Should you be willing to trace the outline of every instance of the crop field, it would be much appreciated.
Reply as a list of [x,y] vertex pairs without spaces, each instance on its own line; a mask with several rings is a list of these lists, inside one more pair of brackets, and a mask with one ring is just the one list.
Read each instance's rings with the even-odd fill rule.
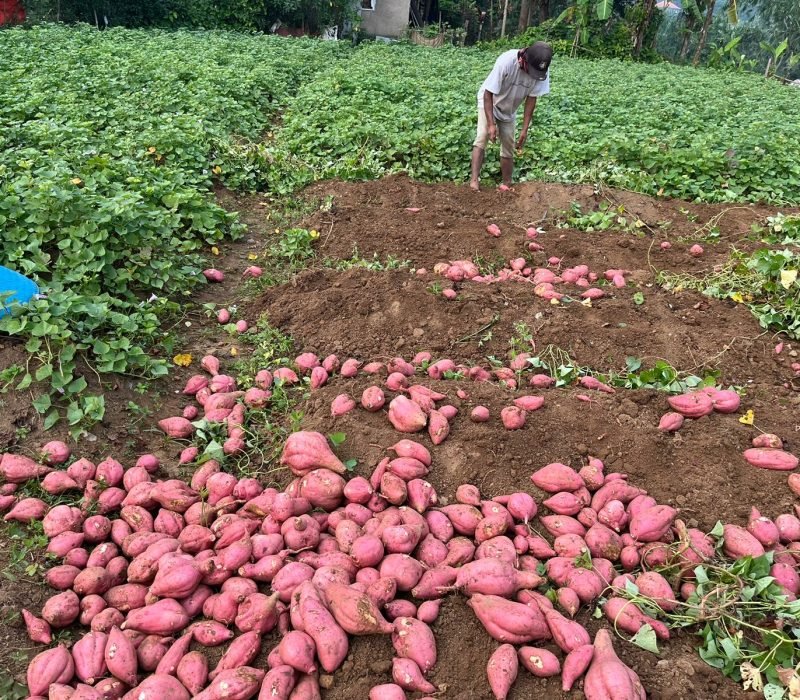
[[540,100],[511,192],[499,191],[497,150],[489,150],[480,193],[466,187],[478,88],[497,55],[486,50],[333,42],[225,33],[51,27],[0,31],[0,263],[35,280],[41,295],[0,317],[0,548],[0,698],[267,700],[445,698],[738,699],[800,697],[800,187],[800,90],[748,74],[555,56],[551,95]]

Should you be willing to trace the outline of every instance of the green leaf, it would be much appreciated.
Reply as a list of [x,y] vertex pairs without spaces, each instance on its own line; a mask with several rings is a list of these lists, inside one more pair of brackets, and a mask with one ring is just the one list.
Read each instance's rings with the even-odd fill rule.
[[642,363],[641,359],[632,356],[628,356],[625,361],[628,372],[636,372],[642,367]]
[[728,19],[731,24],[738,24],[738,11],[737,4],[736,0],[729,0],[727,9],[727,13]]
[[595,5],[596,16],[598,20],[603,21],[607,20],[611,16],[613,9],[613,0],[598,0]]
[[52,403],[49,394],[45,393],[36,398],[32,403],[32,404],[39,414],[43,414],[47,412],[51,407]]
[[630,641],[641,648],[651,652],[655,654],[659,653],[657,642],[657,638],[654,629],[648,624],[644,624],[632,638]]
[[344,443],[346,439],[346,434],[342,432],[337,432],[329,435],[329,439],[334,446],[337,447]]
[[88,384],[84,377],[79,377],[72,381],[66,388],[67,393],[73,394],[77,394],[83,391],[87,388]]
[[33,378],[30,373],[26,373],[20,381],[17,386],[17,390],[23,390],[27,388],[32,384]]
[[42,381],[48,378],[52,375],[53,370],[52,365],[48,364],[44,364],[38,368],[35,373],[35,377],[36,381]]
[[344,462],[345,468],[346,466],[347,471],[351,472],[354,470],[358,463],[357,459],[353,458]]
[[645,303],[645,298],[642,292],[637,292],[633,294],[633,300],[636,305],[641,305]]
[[723,537],[724,531],[724,524],[718,520],[713,529],[709,533],[712,537],[719,538]]
[[786,689],[778,685],[771,683],[766,683],[763,688],[763,692],[765,700],[782,700],[785,696]]
[[69,406],[67,410],[66,417],[69,425],[72,426],[76,425],[83,419],[84,415],[82,410],[77,402],[72,402]]
[[58,422],[59,418],[59,414],[57,410],[53,409],[48,413],[43,422],[43,427],[45,431],[49,430],[51,428]]

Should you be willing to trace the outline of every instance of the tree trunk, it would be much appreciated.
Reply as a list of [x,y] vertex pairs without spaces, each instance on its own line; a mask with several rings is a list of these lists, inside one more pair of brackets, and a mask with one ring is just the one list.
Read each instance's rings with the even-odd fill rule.
[[713,14],[716,3],[716,0],[709,0],[709,4],[707,12],[700,34],[697,47],[693,59],[693,66],[697,67],[700,61],[702,52],[705,46],[709,29],[713,19]]
[[538,19],[538,23],[543,23],[549,19],[549,0],[536,0]]
[[687,16],[685,29],[679,56],[680,62],[684,63],[688,55],[692,35],[694,31],[695,21],[693,16]]
[[531,0],[521,0],[520,7],[520,12],[518,26],[518,31],[521,33],[525,31],[529,25],[530,21],[531,7]]
[[504,2],[502,19],[501,32],[500,36],[503,38],[505,37],[506,25],[508,9],[509,0],[505,0]]
[[655,0],[644,0],[644,15],[642,20],[637,29],[634,45],[634,49],[633,53],[635,57],[639,57],[642,50],[646,33],[650,23],[655,6]]

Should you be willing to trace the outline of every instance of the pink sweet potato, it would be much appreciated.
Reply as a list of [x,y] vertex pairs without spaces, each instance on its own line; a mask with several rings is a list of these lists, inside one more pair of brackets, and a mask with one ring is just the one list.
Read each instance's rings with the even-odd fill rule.
[[642,595],[652,600],[663,610],[667,612],[673,611],[677,606],[675,595],[668,581],[660,574],[654,571],[647,571],[638,575],[635,581],[635,584]]
[[122,700],[189,700],[190,696],[188,692],[178,679],[173,676],[156,673],[155,675],[149,676],[137,686],[123,696]]
[[404,690],[397,684],[392,683],[390,684],[382,684],[371,688],[368,696],[369,700],[405,700],[406,696]]
[[436,642],[432,631],[428,625],[417,619],[406,617],[399,617],[393,622],[392,643],[398,657],[409,659],[415,662],[423,674],[427,674],[436,663],[437,655]]
[[603,611],[608,619],[615,627],[631,634],[636,634],[644,624],[650,624],[659,639],[669,639],[669,630],[663,623],[648,616],[633,602],[613,595],[603,604]]
[[800,461],[796,456],[781,449],[767,448],[749,448],[743,454],[745,460],[752,465],[759,468],[780,471],[791,471],[795,469]]
[[132,642],[119,628],[113,627],[109,633],[104,655],[107,668],[118,679],[130,686],[134,686],[136,683],[138,664],[137,654]]
[[574,649],[590,642],[588,633],[583,626],[576,622],[566,618],[554,609],[550,608],[543,604],[539,603],[540,610],[543,615],[550,633],[557,646],[565,652],[568,653]]
[[731,524],[724,525],[723,538],[724,543],[723,550],[726,555],[734,559],[747,556],[757,557],[763,555],[765,550],[761,543],[751,534],[744,528]]
[[74,666],[72,656],[62,644],[54,648],[43,651],[33,658],[27,669],[27,683],[30,696],[42,696],[46,694],[50,685],[54,683],[68,683],[72,678],[74,671]]
[[247,700],[255,695],[258,691],[265,675],[263,670],[247,666],[242,666],[238,668],[222,672],[202,691],[194,697],[198,700]]
[[299,618],[302,622],[302,628],[314,641],[321,667],[328,673],[333,673],[341,664],[347,656],[349,645],[347,635],[344,631],[336,622],[333,616],[323,603],[313,584],[309,581],[302,584],[293,596],[292,606],[296,597]]
[[436,692],[437,688],[425,679],[418,665],[412,659],[396,657],[392,661],[392,675],[394,682],[402,688],[411,692],[416,692],[431,693]]
[[266,675],[262,683],[261,690],[257,700],[289,700],[290,695],[296,684],[296,670],[287,665],[280,665],[271,669]]
[[50,644],[52,637],[50,626],[46,621],[35,616],[27,610],[23,608],[21,612],[24,620],[29,638],[36,643],[45,644]]
[[575,470],[565,465],[558,463],[551,463],[537,470],[530,478],[537,487],[549,493],[557,493],[561,491],[574,491],[584,486],[584,482]]
[[107,669],[105,655],[108,639],[108,635],[102,632],[92,631],[85,635],[73,645],[72,654],[74,662],[75,674],[80,681],[92,685],[98,680],[105,675]]
[[569,652],[564,660],[562,674],[562,691],[569,692],[575,683],[587,670],[592,660],[594,653],[594,648],[590,643],[576,648]]
[[614,651],[610,633],[603,627],[596,634],[592,659],[584,683],[584,690],[587,700],[609,700],[613,697],[628,700],[646,700],[646,694],[637,675],[631,669],[621,662]]
[[135,630],[150,634],[159,634],[163,636],[167,636],[183,629],[189,624],[189,618],[184,609],[178,602],[172,599],[166,598],[148,606],[130,611],[122,628]]
[[549,639],[551,635],[544,617],[541,611],[532,607],[519,603],[513,602],[499,596],[476,594],[469,598],[468,603],[490,636],[499,641],[515,644],[520,644],[532,641]]
[[515,648],[510,644],[502,644],[491,656],[487,665],[487,675],[492,692],[497,700],[506,700],[508,694],[518,675],[519,661]]
[[528,646],[524,646],[519,649],[519,659],[525,668],[533,675],[537,677],[544,678],[554,676],[559,674],[561,670],[560,661],[550,650]]
[[703,416],[708,415],[713,411],[713,403],[711,398],[705,393],[700,391],[668,397],[667,401],[673,410],[686,417],[693,418],[699,418]]
[[417,403],[400,394],[393,398],[389,405],[388,414],[389,420],[397,431],[407,433],[412,433],[417,432],[423,429],[427,422],[427,416]]
[[309,471],[320,468],[328,469],[339,474],[344,474],[346,470],[344,465],[333,453],[328,445],[327,439],[321,433],[309,431],[300,431],[291,434],[287,439],[280,460],[281,464],[287,465],[295,475],[302,476]]
[[654,542],[658,540],[668,532],[677,514],[675,509],[665,505],[659,505],[647,509],[637,514],[631,518],[629,529],[631,535],[637,540],[641,542]]
[[309,635],[304,632],[293,630],[285,635],[277,648],[282,663],[288,665],[302,673],[308,674],[312,674],[316,672],[316,667],[314,662],[315,654],[315,644],[313,639]]
[[185,655],[180,661],[176,670],[176,676],[181,683],[185,686],[192,696],[198,695],[205,686],[208,679],[208,661],[204,654],[198,651],[193,651]]
[[327,604],[337,623],[347,632],[354,635],[387,634],[393,630],[392,625],[386,621],[371,598],[367,595],[351,587],[331,582],[322,593],[324,600]]

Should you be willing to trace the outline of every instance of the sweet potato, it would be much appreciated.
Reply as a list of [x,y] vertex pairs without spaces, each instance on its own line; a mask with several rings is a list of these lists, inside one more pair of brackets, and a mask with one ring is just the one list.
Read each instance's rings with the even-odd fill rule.
[[746,556],[758,557],[764,554],[765,550],[761,543],[751,534],[745,529],[739,526],[731,524],[725,524],[723,532],[723,550],[726,555],[734,559]]
[[497,700],[506,700],[508,694],[518,675],[519,660],[515,648],[510,644],[502,644],[491,656],[487,665],[487,675],[492,692]]
[[551,463],[537,470],[530,478],[537,487],[549,493],[557,493],[563,491],[575,491],[585,485],[581,477],[572,468],[560,463]]
[[110,630],[106,644],[104,656],[107,668],[118,679],[130,686],[136,685],[138,663],[137,654],[132,642],[119,628],[115,627]]
[[693,418],[699,418],[703,416],[708,415],[713,411],[713,401],[709,395],[701,391],[697,391],[690,393],[668,397],[667,401],[673,410],[686,417]]
[[537,677],[544,678],[554,676],[559,674],[561,670],[561,666],[559,660],[553,653],[546,649],[539,648],[528,646],[523,646],[518,651],[520,663],[533,675]]
[[302,628],[314,641],[321,666],[328,673],[332,673],[341,665],[348,653],[349,645],[347,636],[343,629],[338,625],[333,616],[323,603],[313,584],[309,581],[303,583],[293,596],[293,607],[295,597],[297,601],[298,618],[302,623]]
[[800,461],[796,456],[781,449],[767,448],[749,448],[743,454],[745,460],[752,465],[759,468],[780,471],[791,471],[795,469]]
[[28,666],[27,671],[27,683],[30,696],[42,696],[46,694],[50,685],[54,683],[64,684],[70,681],[74,673],[74,666],[72,656],[62,644],[58,646],[44,651],[35,656]]
[[241,666],[238,668],[221,672],[206,688],[194,697],[198,700],[247,700],[255,695],[258,691],[266,672],[262,670],[247,666]]
[[266,675],[263,681],[259,695],[257,700],[289,700],[290,695],[296,684],[296,670],[287,665],[280,665],[271,669]]
[[550,608],[543,604],[539,603],[541,613],[544,617],[549,632],[558,647],[567,653],[580,646],[589,643],[590,639],[588,633],[582,625],[566,618],[554,609]]
[[280,463],[288,466],[295,475],[302,476],[310,470],[322,468],[328,469],[339,474],[344,474],[346,470],[344,465],[333,453],[328,445],[327,440],[321,433],[309,431],[300,431],[291,434],[287,439],[280,459]]
[[176,600],[165,598],[145,607],[129,611],[122,628],[135,630],[150,634],[158,634],[166,636],[183,629],[187,626],[190,620],[182,606]]
[[405,700],[406,696],[404,690],[397,684],[392,683],[390,684],[382,684],[371,688],[368,696],[369,700]]
[[631,669],[621,662],[614,651],[610,633],[604,628],[598,631],[595,637],[593,655],[584,683],[584,690],[587,700],[609,700],[613,697],[628,700],[646,700],[646,694],[637,675]]
[[608,619],[615,627],[631,634],[636,634],[644,624],[650,624],[659,639],[666,640],[670,637],[668,628],[661,622],[643,613],[639,607],[634,602],[612,595],[603,606],[603,611]]
[[631,518],[629,529],[631,535],[637,540],[643,542],[654,542],[660,539],[670,528],[678,512],[672,507],[664,505],[659,505],[647,509],[637,514]]
[[436,642],[432,631],[429,626],[422,621],[407,617],[399,617],[393,622],[392,643],[398,657],[412,660],[416,663],[423,674],[427,674],[435,665],[437,657]]
[[388,414],[388,418],[395,429],[401,432],[410,433],[418,432],[424,428],[427,422],[427,417],[425,413],[418,404],[402,395],[398,395],[392,399],[389,405]]
[[322,593],[324,599],[339,626],[347,632],[354,635],[387,634],[393,630],[392,625],[385,620],[375,604],[369,596],[351,587],[331,582]]
[[594,653],[594,648],[590,643],[576,648],[569,652],[564,660],[562,674],[562,691],[569,692],[575,683],[585,672],[588,668],[592,660]]
[[551,635],[544,617],[541,611],[520,603],[513,602],[499,596],[476,594],[469,598],[467,603],[473,610],[488,633],[496,640],[513,644],[520,644],[532,641],[549,639]]
[[673,611],[677,606],[675,595],[668,581],[660,574],[654,571],[647,571],[638,575],[635,581],[635,584],[642,595],[652,600],[663,610],[667,612]]

